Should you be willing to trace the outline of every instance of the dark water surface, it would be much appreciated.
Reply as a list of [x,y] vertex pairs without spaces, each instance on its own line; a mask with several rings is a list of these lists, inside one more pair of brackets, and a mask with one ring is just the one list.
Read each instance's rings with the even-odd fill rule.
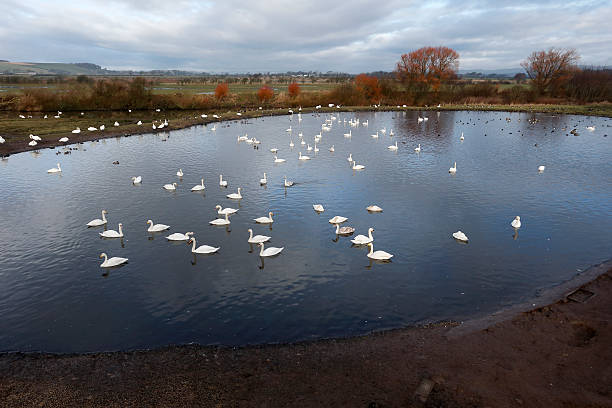
[[[494,112],[428,112],[429,121],[418,123],[417,112],[400,113],[337,113],[331,131],[324,131],[318,154],[299,145],[299,131],[310,145],[327,116],[305,115],[300,123],[296,115],[218,124],[216,132],[202,126],[161,134],[116,138],[79,145],[70,155],[55,155],[60,149],[13,155],[0,163],[0,350],[72,352],[141,348],[180,343],[240,345],[356,335],[371,331],[447,319],[465,319],[531,298],[540,290],[573,277],[581,270],[612,256],[612,175],[611,119]],[[375,264],[366,257],[367,249],[351,247],[350,238],[337,238],[328,220],[335,215],[347,216],[359,235],[374,227],[375,248],[395,254],[392,264]],[[162,234],[147,234],[146,219],[172,226],[170,232],[194,231],[198,243],[222,247],[212,256],[193,256],[188,245],[167,242]],[[247,243],[247,228],[272,237],[271,245],[285,248],[281,256],[262,261]],[[109,230],[123,222],[124,240],[100,240],[97,229],[84,225],[108,209]],[[239,208],[228,229],[207,224],[216,217],[215,204]],[[99,253],[130,258],[128,264],[103,274]],[[251,220],[275,212],[272,230]],[[454,241],[450,234],[460,229],[470,237],[467,246]],[[245,133],[262,141],[258,148],[235,139]],[[346,159],[349,153],[366,169],[354,172]],[[509,223],[520,214],[523,226],[516,236]],[[242,187],[243,198],[239,203],[224,197]],[[274,164],[270,148],[275,146],[286,163]],[[372,203],[381,206],[385,212],[371,215],[364,208]],[[204,177],[205,194],[188,191]],[[350,127],[348,119],[369,120],[369,126]],[[179,181],[177,192],[164,191],[162,184]],[[59,175],[45,173],[59,161],[64,171]],[[227,189],[219,188],[218,177],[221,172],[230,183]],[[299,150],[313,158],[305,163],[297,160]],[[131,176],[143,175],[141,186],[131,185]],[[315,203],[323,204],[326,211],[319,215],[312,210]],[[263,172],[268,173],[268,187],[258,185]],[[370,136],[385,126],[388,132],[375,139]],[[285,190],[283,175],[297,184]],[[458,168],[456,176],[447,172],[455,160]],[[174,174],[181,167],[185,174],[181,182]],[[398,140],[398,152],[386,149]],[[580,136],[566,135],[576,127]],[[342,136],[352,128],[352,138]],[[413,152],[419,142],[423,152]]]

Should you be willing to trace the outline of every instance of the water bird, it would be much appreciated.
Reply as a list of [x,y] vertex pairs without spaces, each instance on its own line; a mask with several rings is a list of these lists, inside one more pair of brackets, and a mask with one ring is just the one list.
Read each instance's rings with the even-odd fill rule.
[[329,220],[329,223],[332,224],[339,224],[344,222],[348,220],[348,218],[341,216],[335,216]]
[[538,168],[538,172],[544,172],[544,171],[546,167],[544,165],[540,165]]
[[267,183],[267,179],[265,171],[263,174],[263,178],[260,179],[260,185],[266,185]]
[[232,193],[227,195],[226,197],[232,199],[242,199],[241,190],[241,188],[238,188],[237,191],[237,193]]
[[365,166],[360,164],[356,164],[356,161],[353,161],[352,164],[352,169],[355,170],[361,170],[365,169]]
[[142,181],[142,176],[136,176],[131,178],[133,184],[140,184]]
[[353,161],[352,154],[353,153],[349,153],[349,155],[347,159],[350,163],[351,162]]
[[120,125],[116,120],[114,123],[115,128],[116,127],[120,126]]
[[190,236],[194,236],[194,232],[186,232],[185,234],[181,233],[174,233],[168,236],[166,236],[166,239],[170,241],[186,241],[190,239]]
[[122,229],[122,223],[118,223],[118,232],[114,230],[108,230],[98,234],[104,238],[123,238],[124,235]]
[[266,224],[270,224],[274,222],[272,218],[273,212],[269,212],[268,215],[268,217],[259,217],[253,220],[257,223]]
[[274,159],[274,163],[283,163],[287,160],[286,159],[278,158],[275,154]]
[[391,254],[384,251],[378,250],[379,251],[374,251],[373,243],[371,242],[367,244],[370,250],[368,254],[367,253],[368,258],[376,260],[386,261],[391,259],[394,255]]
[[71,131],[71,133],[75,134],[79,134],[81,131],[81,130],[78,126],[77,128]]
[[294,144],[292,140],[291,139],[289,146],[291,148],[295,147],[294,146]]
[[184,174],[182,170],[183,169],[179,169],[176,173],[176,177],[177,176],[180,178],[182,178]]
[[365,245],[369,243],[373,242],[373,238],[372,233],[375,229],[370,227],[368,230],[368,236],[362,235],[358,235],[351,240],[352,243],[356,245]]
[[370,135],[374,138],[379,138],[379,133],[377,130],[376,134],[375,134]]
[[419,152],[421,152],[421,147],[419,143],[418,146],[413,150],[418,153]]
[[398,145],[397,140],[394,145],[391,145],[387,147],[390,150],[394,151],[398,150]]
[[301,151],[300,153],[299,151],[299,155],[298,159],[301,160],[310,160],[310,157],[305,155],[302,155]]
[[99,257],[104,259],[103,263],[99,266],[103,268],[108,268],[115,267],[128,262],[128,258],[117,257],[113,257],[109,258],[108,257],[106,253],[101,253]]
[[107,211],[103,209],[101,213],[101,219],[95,219],[87,223],[87,227],[94,227],[103,225],[107,224],[107,220],[105,216],[107,213]]
[[103,124],[104,125],[100,125],[99,130],[104,131],[105,129],[105,125]]
[[380,207],[376,205],[371,205],[365,208],[369,212],[383,212],[383,209]]
[[257,244],[269,241],[271,237],[263,235],[257,235],[253,236],[253,230],[249,228],[248,230],[249,234],[249,236],[248,243],[253,244]]
[[31,134],[30,133],[29,138],[36,141],[41,141],[42,139],[38,136]]
[[47,173],[57,173],[62,172],[60,165],[60,163],[57,163],[57,167],[52,168],[47,170]]
[[209,224],[217,226],[222,226],[229,225],[230,223],[229,218],[229,214],[227,213],[224,214],[224,219],[222,218],[218,218],[214,220],[209,222]]
[[238,210],[238,209],[227,207],[223,209],[221,205],[216,205],[217,213],[220,215],[224,215],[226,214],[231,215],[239,211]]
[[457,170],[457,165],[455,161],[453,167],[450,167],[449,169],[449,173],[454,174],[455,174]]
[[459,231],[453,233],[452,236],[457,240],[464,242],[468,242],[468,238],[466,235],[466,234],[459,230]]
[[223,180],[222,175],[221,173],[219,176],[219,185],[222,187],[227,187],[228,183],[226,180]]
[[354,227],[347,227],[349,226],[342,227],[341,228],[339,224],[334,224],[336,225],[336,229],[335,231],[336,235],[341,235],[346,236],[350,235],[354,233],[355,229]]
[[349,138],[353,137],[352,136],[352,130],[349,130],[349,133],[345,133],[344,136],[344,137]]
[[333,144],[329,149],[330,152],[335,152],[335,148]]
[[147,222],[146,222],[149,226],[150,227],[146,230],[149,232],[158,232],[169,229],[170,227],[169,225],[161,224],[154,224],[152,220],[147,220]]
[[285,175],[284,178],[284,187],[290,187],[294,185],[294,182],[292,181],[288,181]]
[[221,248],[219,247],[214,247],[207,245],[202,245],[196,248],[196,242],[195,237],[191,237],[187,243],[188,244],[189,244],[193,243],[191,252],[195,254],[211,254],[216,252]]
[[593,131],[595,130],[595,126],[587,126],[586,129],[592,132]]
[[279,152],[278,151],[278,148],[272,148],[271,147],[270,152],[275,153]]
[[171,184],[165,184],[163,187],[164,189],[172,191],[176,190],[177,185],[178,184],[174,182]]
[[99,130],[95,127],[91,126],[89,126],[87,130],[90,131],[94,131]]
[[137,125],[140,125],[138,126],[142,125],[142,121],[139,120],[137,123]]
[[34,140],[31,141],[27,144],[30,146],[36,146],[37,144],[38,143]]
[[320,204],[315,204],[314,203],[313,208],[316,212],[323,212],[325,211],[323,206]]
[[1,144],[5,143],[5,139],[1,136],[0,137],[0,144]]
[[191,188],[191,191],[201,191],[205,189],[204,181],[203,177],[201,180],[201,184],[198,184]]
[[58,141],[62,143],[65,143],[69,141],[69,138],[67,137],[63,137],[58,140]]
[[264,244],[265,243],[261,242],[257,244],[261,247],[259,256],[262,257],[269,257],[277,255],[281,253],[284,248],[284,247],[279,248],[275,247],[270,247],[266,249],[264,249]]
[[519,229],[521,227],[521,223],[520,216],[516,216],[514,220],[511,222],[511,226],[516,229]]
[[463,132],[462,131],[460,138],[461,142],[462,141],[465,139],[464,136]]

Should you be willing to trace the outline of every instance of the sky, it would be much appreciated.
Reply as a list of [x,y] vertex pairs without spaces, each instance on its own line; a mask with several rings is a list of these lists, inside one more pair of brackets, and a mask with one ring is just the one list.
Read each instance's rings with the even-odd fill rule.
[[27,62],[91,62],[110,69],[176,69],[221,73],[308,71],[335,71],[353,73],[393,70],[401,55],[424,46],[448,46],[459,52],[460,70],[517,68],[532,51],[555,47],[576,49],[581,57],[580,65],[612,65],[612,2],[608,1],[413,1],[409,0],[299,1],[273,0],[269,1],[111,0],[43,1],[0,0],[0,59]]

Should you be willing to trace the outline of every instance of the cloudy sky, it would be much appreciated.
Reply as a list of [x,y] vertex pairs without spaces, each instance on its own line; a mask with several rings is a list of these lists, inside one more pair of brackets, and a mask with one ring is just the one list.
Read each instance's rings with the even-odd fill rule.
[[427,45],[445,45],[460,52],[460,69],[486,69],[515,68],[531,51],[552,47],[575,47],[582,58],[580,63],[590,65],[612,65],[612,4],[609,0],[595,1],[477,1],[467,0],[413,1],[409,0],[299,1],[273,0],[269,1],[109,0],[42,1],[0,0],[0,60],[44,62],[90,62],[112,69],[178,69],[214,72],[278,72],[292,70],[340,71],[354,73],[393,69],[401,54]]

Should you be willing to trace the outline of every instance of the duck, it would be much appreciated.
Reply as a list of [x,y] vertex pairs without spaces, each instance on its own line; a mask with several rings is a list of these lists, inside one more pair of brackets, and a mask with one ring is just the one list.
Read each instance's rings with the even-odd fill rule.
[[457,166],[455,161],[454,164],[454,166],[449,168],[449,173],[454,174],[455,174],[457,170]]
[[335,216],[329,220],[329,223],[332,224],[339,224],[344,222],[348,220],[348,218],[341,216]]
[[362,235],[361,234],[356,236],[355,238],[351,240],[352,243],[356,245],[365,245],[373,242],[373,238],[372,233],[375,229],[370,227],[368,230],[368,236]]
[[345,236],[350,235],[354,233],[355,229],[354,227],[347,227],[349,226],[342,227],[341,228],[339,224],[336,224],[336,231],[335,229],[336,235],[343,235]]
[[421,147],[419,143],[418,145],[414,150],[415,152],[419,152],[421,151]]
[[314,203],[313,208],[316,212],[323,212],[325,211],[323,205],[319,204],[315,204]]
[[122,229],[122,223],[118,223],[118,232],[114,230],[108,230],[98,234],[104,238],[123,238],[124,235]]
[[219,247],[214,247],[207,245],[203,245],[196,248],[196,242],[195,237],[191,237],[187,243],[188,244],[189,244],[193,243],[191,252],[195,254],[210,254],[215,253],[221,248]]
[[230,214],[226,213],[224,215],[225,218],[218,218],[214,220],[209,222],[210,225],[221,226],[229,225],[230,223],[229,219],[229,215]]
[[177,185],[178,184],[174,182],[170,184],[165,184],[163,187],[164,189],[172,191],[176,190]]
[[192,190],[190,191],[201,191],[205,189],[204,180],[205,179],[201,178],[201,184],[196,185],[190,189]]
[[57,173],[62,172],[60,165],[60,163],[57,163],[57,167],[52,168],[47,170],[47,173]]
[[282,163],[286,162],[286,159],[278,158],[275,154],[274,159],[274,163]]
[[329,149],[330,152],[335,152],[335,148],[333,144]]
[[58,140],[58,141],[62,143],[66,143],[70,140],[69,139],[68,137],[63,137]]
[[269,212],[268,215],[268,217],[259,217],[253,220],[257,223],[266,224],[270,224],[274,222],[272,218],[273,212]]
[[538,172],[544,172],[544,171],[546,167],[544,165],[540,165],[538,168]]
[[284,248],[284,247],[279,248],[275,247],[270,247],[266,249],[264,249],[264,244],[265,243],[261,242],[257,244],[260,246],[260,257],[269,257],[277,255],[281,253]]
[[190,236],[194,236],[194,232],[186,232],[185,234],[181,233],[174,233],[168,236],[166,236],[166,239],[170,241],[186,241],[190,239]]
[[459,231],[453,233],[452,236],[457,240],[464,242],[468,242],[468,238],[466,235],[466,234],[459,230]]
[[140,184],[142,181],[142,176],[136,176],[131,178],[133,184]]
[[248,243],[253,244],[257,244],[269,241],[271,237],[263,235],[257,235],[253,236],[253,231],[252,229],[248,229],[249,235]]
[[390,150],[394,151],[398,150],[398,145],[397,140],[394,145],[391,145],[387,147]]
[[226,197],[230,199],[242,199],[241,190],[241,188],[237,188],[237,193],[232,193],[227,195]]
[[176,175],[180,178],[182,178],[184,174],[182,170],[183,169],[179,169],[176,173]]
[[94,227],[103,225],[107,224],[107,220],[105,217],[105,216],[107,213],[107,211],[103,209],[101,213],[101,219],[95,219],[87,223],[87,227]]
[[169,225],[161,224],[154,224],[152,220],[147,220],[147,224],[149,224],[150,225],[148,229],[146,230],[149,232],[158,232],[169,229],[170,227]]
[[516,229],[519,229],[521,227],[521,223],[520,216],[516,216],[514,220],[511,222],[511,226]]
[[380,207],[376,205],[371,205],[365,208],[369,212],[383,212],[383,209]]
[[227,187],[228,183],[226,180],[223,180],[222,175],[221,173],[219,176],[219,185],[222,187]]
[[394,255],[391,254],[384,251],[378,250],[380,251],[374,251],[373,244],[371,242],[366,245],[369,247],[369,253],[367,254],[368,258],[375,260],[387,261],[391,259]]
[[365,166],[360,164],[356,164],[356,163],[354,160],[352,163],[352,169],[355,170],[361,170],[365,169]]
[[290,187],[294,185],[294,182],[292,181],[288,181],[285,175],[284,178],[284,187]]
[[265,171],[263,174],[263,178],[260,179],[260,185],[266,185],[267,183],[267,179]]
[[301,151],[300,153],[299,151],[299,155],[298,159],[303,161],[308,160],[310,160],[310,157],[305,155],[302,155]]
[[216,205],[217,213],[220,215],[224,215],[226,214],[231,215],[239,211],[237,209],[227,207],[223,209],[221,205]]
[[101,253],[99,257],[104,259],[103,263],[99,267],[105,268],[109,268],[118,266],[128,262],[128,258],[117,257],[113,257],[109,258],[108,257],[106,253]]

